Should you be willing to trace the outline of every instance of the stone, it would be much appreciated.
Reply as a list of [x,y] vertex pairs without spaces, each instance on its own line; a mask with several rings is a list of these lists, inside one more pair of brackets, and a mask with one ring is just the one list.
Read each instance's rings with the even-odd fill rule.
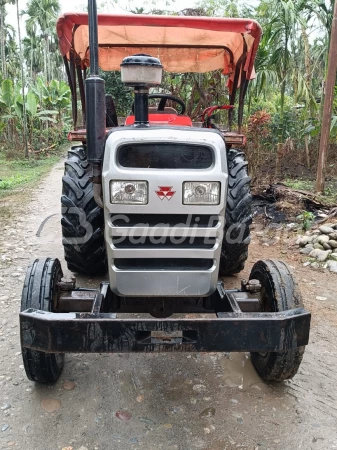
[[314,249],[313,247],[304,247],[306,248],[302,248],[300,251],[300,253],[305,255],[309,255]]
[[333,254],[337,254],[337,248],[333,250]]
[[337,261],[337,253],[332,253],[330,256],[330,258],[334,260],[335,261]]
[[330,272],[335,273],[337,274],[337,260],[335,261],[328,261],[327,266]]
[[323,224],[320,228],[319,226],[319,231],[324,234],[328,234],[327,235],[334,232],[334,229],[328,226],[324,225]]
[[327,235],[321,235],[320,237],[319,235],[317,242],[322,245],[325,243],[327,243],[330,239],[331,238]]
[[192,389],[197,392],[202,392],[206,390],[206,386],[201,384],[198,384],[194,385]]
[[65,380],[63,384],[63,389],[67,391],[70,391],[74,389],[75,387],[76,386],[74,382],[69,380]]
[[303,267],[307,267],[311,265],[310,261],[308,261],[304,263],[303,266]]
[[11,405],[9,404],[3,404],[0,409],[4,411],[7,410],[11,408]]
[[328,243],[329,244],[331,248],[336,249],[337,249],[337,241],[335,240],[329,240]]
[[331,250],[331,246],[327,243],[324,243],[323,245],[323,249],[326,250]]
[[313,250],[314,247],[312,243],[310,243],[306,245],[305,248],[312,248]]
[[319,249],[313,249],[309,255],[309,256],[315,258],[317,261],[322,262],[326,261],[332,252],[331,250],[324,251]]
[[132,415],[129,411],[124,410],[120,410],[115,413],[115,416],[122,421],[127,421],[131,419]]
[[324,250],[323,246],[321,244],[317,243],[314,244],[314,249]]
[[296,241],[297,245],[299,245],[301,247],[306,247],[304,246],[308,244],[308,243],[312,241],[313,240],[308,238],[310,237],[306,236],[304,236],[302,237]]
[[59,400],[51,398],[46,398],[41,401],[40,405],[42,409],[49,413],[55,412],[61,408],[61,403]]
[[319,263],[318,262],[314,262],[312,263],[311,264],[311,268],[318,270],[320,267]]
[[329,236],[331,240],[333,240],[337,241],[337,232],[332,232],[334,233],[330,233]]
[[215,415],[215,408],[211,407],[205,409],[199,414],[199,418],[212,417]]

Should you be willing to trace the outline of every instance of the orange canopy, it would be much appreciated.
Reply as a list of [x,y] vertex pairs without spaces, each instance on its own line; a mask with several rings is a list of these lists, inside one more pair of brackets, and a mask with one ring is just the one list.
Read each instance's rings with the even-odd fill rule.
[[[119,70],[123,57],[137,53],[147,53],[160,59],[166,71],[182,73],[187,72],[196,72],[201,73],[220,69],[233,80],[236,66],[240,64],[240,79],[242,70],[246,71],[246,78],[250,79],[255,76],[253,66],[262,31],[260,26],[256,21],[248,19],[171,16],[129,15],[114,15],[98,14],[98,21],[99,65],[104,70]],[[80,64],[84,68],[90,66],[88,23],[88,15],[83,13],[66,13],[57,20],[57,31],[61,53],[69,59],[71,53],[74,53],[76,64]]]

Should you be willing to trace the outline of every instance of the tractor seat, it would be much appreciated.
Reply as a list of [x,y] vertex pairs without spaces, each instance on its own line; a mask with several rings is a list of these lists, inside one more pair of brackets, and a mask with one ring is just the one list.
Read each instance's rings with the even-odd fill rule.
[[148,108],[149,115],[150,114],[174,114],[178,115],[177,110],[172,107],[166,107],[165,106],[164,111],[158,111],[157,107],[152,107],[152,106]]

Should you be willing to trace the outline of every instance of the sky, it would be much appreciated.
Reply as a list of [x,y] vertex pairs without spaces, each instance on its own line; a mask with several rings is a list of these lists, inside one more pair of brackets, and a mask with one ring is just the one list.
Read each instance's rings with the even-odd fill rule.
[[[171,6],[167,7],[167,2],[164,0],[121,0],[120,3],[125,4],[128,9],[124,9],[115,2],[117,1],[109,0],[96,0],[97,2],[99,12],[122,14],[128,13],[130,3],[134,7],[143,7],[146,9],[164,9],[181,10],[195,7],[201,1],[195,0],[172,0],[169,2]],[[60,0],[61,9],[60,14],[67,12],[85,11],[87,4],[86,0]],[[16,29],[17,28],[16,9],[16,5],[7,5],[6,8],[7,12],[6,21]],[[19,0],[19,11],[24,10],[26,6],[26,0]],[[25,31],[24,26],[25,18],[24,15],[21,19],[21,34],[25,36]],[[258,4],[258,0],[246,0],[245,4],[255,6]]]

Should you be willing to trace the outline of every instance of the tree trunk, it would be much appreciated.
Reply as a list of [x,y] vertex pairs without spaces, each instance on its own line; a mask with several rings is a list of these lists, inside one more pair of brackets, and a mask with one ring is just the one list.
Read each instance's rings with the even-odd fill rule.
[[48,82],[48,78],[47,61],[47,53],[46,38],[45,39],[45,44],[44,48],[45,46],[44,53],[44,74],[46,78],[47,83]]
[[281,93],[280,116],[280,121],[278,129],[278,139],[276,159],[275,176],[277,180],[281,177],[281,164],[283,151],[284,131],[284,111],[285,97],[286,79],[286,75],[284,75],[284,78],[281,85]]
[[305,140],[305,146],[306,156],[307,168],[310,169],[310,158],[309,141],[309,136],[307,135],[306,134],[304,138]]
[[0,55],[2,72],[3,74],[3,78],[6,79],[7,77],[5,50],[5,41],[6,37],[5,24],[5,6],[1,3],[0,10],[0,37],[1,41],[0,46],[1,53]]
[[318,163],[316,187],[316,191],[324,193],[325,185],[325,178],[327,159],[327,155],[330,136],[330,130],[335,87],[337,68],[337,2],[335,2],[330,41],[328,70],[326,82],[326,92],[324,104],[321,133],[319,157]]
[[289,37],[286,33],[285,39],[284,52],[284,57],[282,74],[281,87],[281,93],[280,116],[280,120],[278,134],[278,139],[276,160],[275,175],[277,181],[281,176],[281,165],[283,149],[284,135],[284,109],[285,101],[286,81],[288,66],[288,58],[287,53],[288,41]]
[[19,4],[19,0],[16,0],[17,23],[18,31],[19,49],[21,69],[22,96],[23,100],[23,136],[25,157],[28,158],[29,156],[28,150],[27,133],[27,121],[25,103],[25,85],[24,68],[24,64],[22,50],[21,36],[20,23]]

